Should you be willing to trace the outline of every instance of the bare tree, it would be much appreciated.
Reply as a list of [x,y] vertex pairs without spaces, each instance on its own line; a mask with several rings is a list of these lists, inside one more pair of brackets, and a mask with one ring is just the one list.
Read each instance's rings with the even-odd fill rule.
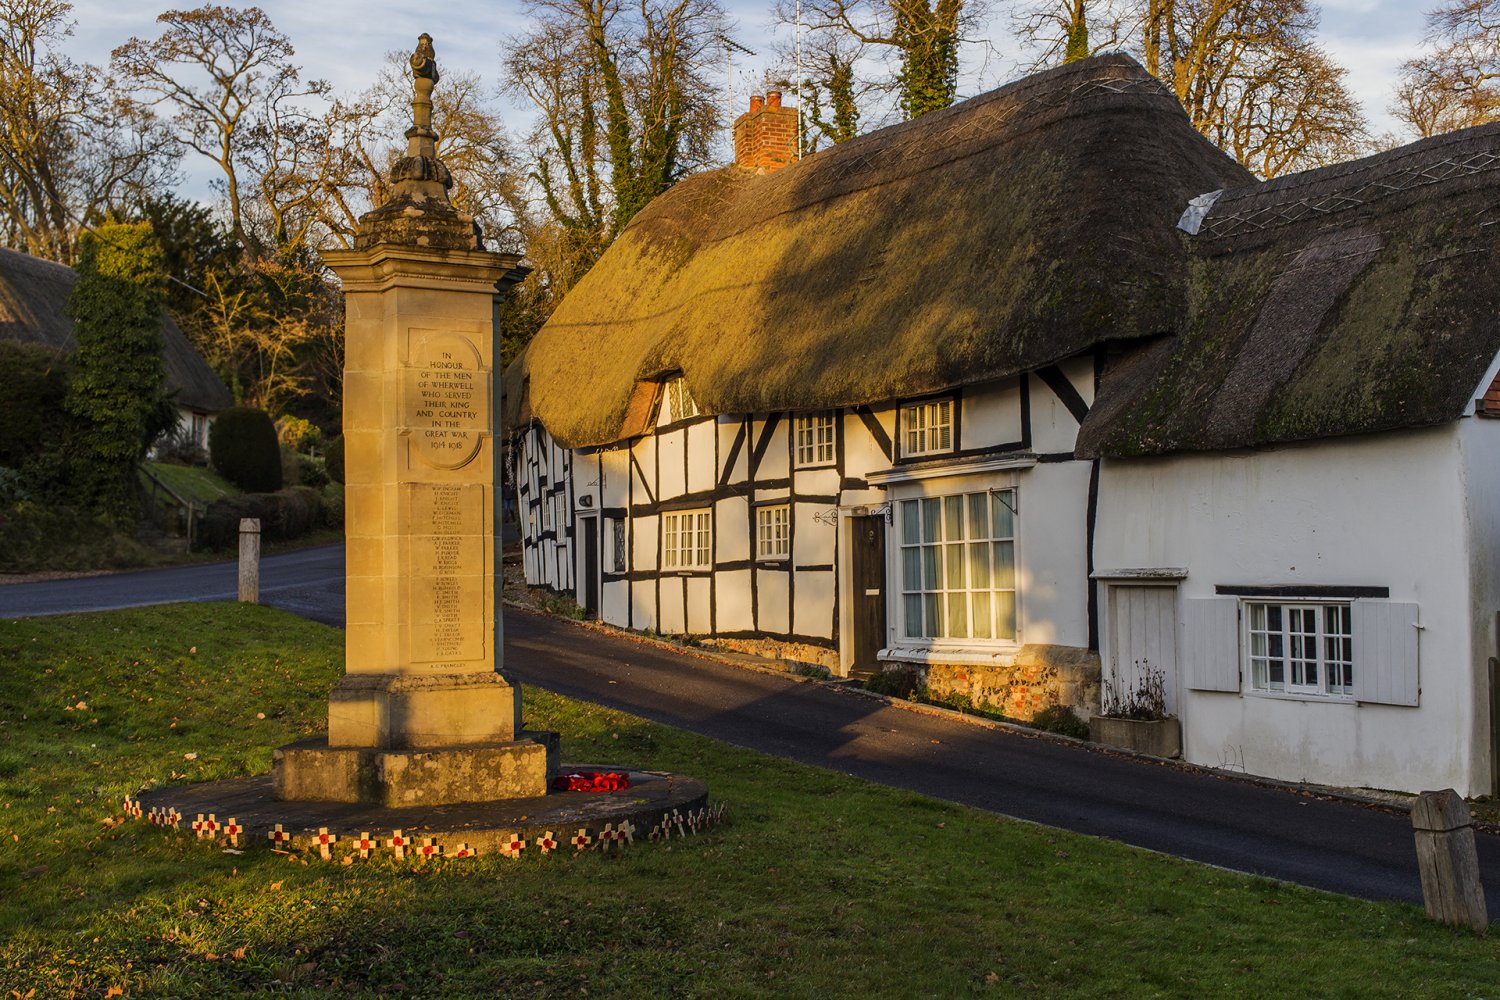
[[[337,100],[323,121],[327,139],[322,149],[320,211],[331,240],[349,247],[359,216],[388,199],[388,168],[406,151],[399,138],[411,122],[409,53],[391,52],[375,84],[353,98]],[[458,209],[475,217],[488,237],[508,246],[518,245],[513,211],[522,194],[514,154],[494,97],[475,74],[444,70],[441,86],[433,90],[433,124],[438,133],[437,154],[453,175],[452,201]]]
[[1421,137],[1500,120],[1500,0],[1448,0],[1427,15],[1428,33],[1426,43],[1429,51],[1405,64],[1392,113]]
[[1020,0],[1013,9],[1011,16],[1014,31],[1033,55],[1030,63],[1031,69],[1039,69],[1088,57],[1102,51],[1119,48],[1134,19],[1138,20],[1134,5],[1127,0]]
[[[802,23],[814,52],[835,56],[819,84],[837,100],[857,92],[862,85],[834,89],[835,71],[846,64],[852,69],[861,55],[886,65],[882,79],[864,81],[894,93],[896,108],[904,120],[951,104],[957,95],[959,49],[967,32],[981,22],[988,9],[976,0],[804,0],[801,6]],[[778,5],[778,18],[789,24],[795,18],[788,3]]]
[[1345,73],[1314,41],[1320,17],[1306,0],[1146,0],[1140,14],[1141,50],[1148,70],[1163,79],[1178,96],[1195,127],[1261,175],[1268,176],[1329,162],[1357,153],[1367,133],[1363,115],[1344,83]]
[[[213,161],[221,169],[232,235],[247,253],[257,257],[276,250],[278,239],[292,237],[300,227],[288,228],[289,216],[307,203],[309,182],[298,165],[287,160],[292,122],[300,129],[314,118],[298,108],[299,100],[324,97],[329,89],[325,81],[301,81],[299,69],[292,63],[293,46],[261,9],[207,5],[191,10],[168,10],[156,19],[166,28],[154,41],[133,38],[113,51],[113,66],[155,106],[170,110],[178,142]],[[252,232],[250,223],[257,211],[269,231]],[[248,203],[258,196],[260,204],[253,210]]]
[[726,23],[718,0],[532,0],[528,9],[535,27],[509,43],[504,65],[507,88],[536,107],[537,117],[529,138],[532,181],[539,197],[533,206],[517,200],[512,209],[536,268],[517,298],[531,303],[528,322],[535,323],[593,264],[617,234],[643,206],[690,171],[710,164],[720,116],[709,74]]
[[54,49],[71,32],[70,5],[62,0],[0,0],[0,228],[4,242],[33,254],[66,262],[71,261],[79,224],[86,214],[106,215],[130,193],[170,177],[173,157],[165,137],[137,107],[116,92],[107,78],[95,67],[73,63]]

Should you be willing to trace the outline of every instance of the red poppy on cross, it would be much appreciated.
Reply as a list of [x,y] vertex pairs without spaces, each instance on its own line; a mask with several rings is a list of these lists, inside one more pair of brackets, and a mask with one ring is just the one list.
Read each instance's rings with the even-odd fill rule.
[[593,840],[588,834],[586,828],[579,828],[578,832],[570,841],[575,847],[577,851],[584,851]]
[[291,840],[291,833],[284,831],[282,824],[278,823],[274,827],[267,835],[272,844],[273,848],[281,848],[290,846]]
[[544,854],[549,853],[556,849],[557,844],[551,831],[547,831],[535,841],[536,845]]
[[442,854],[442,847],[436,844],[435,839],[431,837],[426,837],[423,841],[419,848],[419,853],[423,861],[433,857],[440,857]]
[[224,825],[222,829],[228,843],[232,847],[239,847],[239,838],[244,829],[238,825],[235,817],[230,817]]
[[410,841],[403,836],[403,831],[399,829],[394,831],[389,843],[394,855],[398,859],[404,859],[406,850],[410,845]]
[[526,841],[513,833],[502,835],[500,847],[502,855],[516,859],[526,847]]
[[473,856],[475,852],[465,843],[460,843],[452,852],[450,856],[456,858],[464,858]]
[[325,826],[319,829],[315,842],[319,850],[320,855],[323,859],[327,860],[331,859],[331,846],[338,841],[337,835],[329,833]]
[[354,845],[359,854],[362,859],[368,859],[372,850],[376,849],[378,842],[371,839],[369,833],[366,831],[360,834]]
[[190,829],[194,832],[196,837],[201,840],[204,836],[204,828],[205,820],[203,814],[197,814],[196,819],[190,825]]

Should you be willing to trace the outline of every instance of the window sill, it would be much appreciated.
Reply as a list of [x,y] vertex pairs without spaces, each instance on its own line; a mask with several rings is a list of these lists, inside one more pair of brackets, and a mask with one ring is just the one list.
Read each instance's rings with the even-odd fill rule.
[[880,650],[877,654],[877,659],[889,662],[903,662],[1008,666],[1012,664],[1021,646],[1017,643],[1004,642],[991,645],[960,644],[919,646],[907,645],[896,645]]
[[1290,692],[1249,688],[1243,691],[1244,696],[1267,700],[1342,705],[1358,705],[1357,699],[1351,695],[1336,695]]

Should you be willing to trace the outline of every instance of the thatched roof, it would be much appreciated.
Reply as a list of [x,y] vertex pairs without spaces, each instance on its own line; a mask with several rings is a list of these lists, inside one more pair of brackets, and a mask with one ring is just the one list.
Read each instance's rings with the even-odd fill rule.
[[[64,312],[77,275],[71,268],[0,247],[0,338],[43,344],[65,353],[74,347],[72,319]],[[164,358],[168,388],[176,393],[176,404],[214,413],[233,404],[231,393],[187,339],[175,322],[163,313]]]
[[1141,338],[1176,330],[1188,306],[1189,254],[1172,226],[1195,194],[1249,182],[1250,175],[1195,132],[1171,92],[1126,56],[1104,56],[1042,73],[911,122],[878,131],[760,177],[733,166],[687,178],[644,209],[562,304],[507,375],[508,418],[534,414],[565,446],[603,445],[628,433],[637,383],[680,370],[700,408],[719,413],[806,410],[875,402],[978,382],[1046,365],[1110,339]]
[[1253,446],[1426,425],[1453,420],[1463,413],[1500,348],[1500,124],[1440,136],[1369,158],[1226,191],[1215,201],[1196,236],[1182,235],[1193,251],[1191,304],[1180,335],[1134,355],[1108,374],[1078,443],[1081,454],[1121,456]]

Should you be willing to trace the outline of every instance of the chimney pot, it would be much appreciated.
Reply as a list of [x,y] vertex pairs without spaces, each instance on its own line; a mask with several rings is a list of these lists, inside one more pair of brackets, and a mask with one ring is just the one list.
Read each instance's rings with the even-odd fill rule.
[[735,121],[733,128],[736,166],[759,173],[765,173],[788,165],[797,161],[798,113],[794,108],[781,106],[781,91],[770,91],[764,94],[751,96],[750,109]]

